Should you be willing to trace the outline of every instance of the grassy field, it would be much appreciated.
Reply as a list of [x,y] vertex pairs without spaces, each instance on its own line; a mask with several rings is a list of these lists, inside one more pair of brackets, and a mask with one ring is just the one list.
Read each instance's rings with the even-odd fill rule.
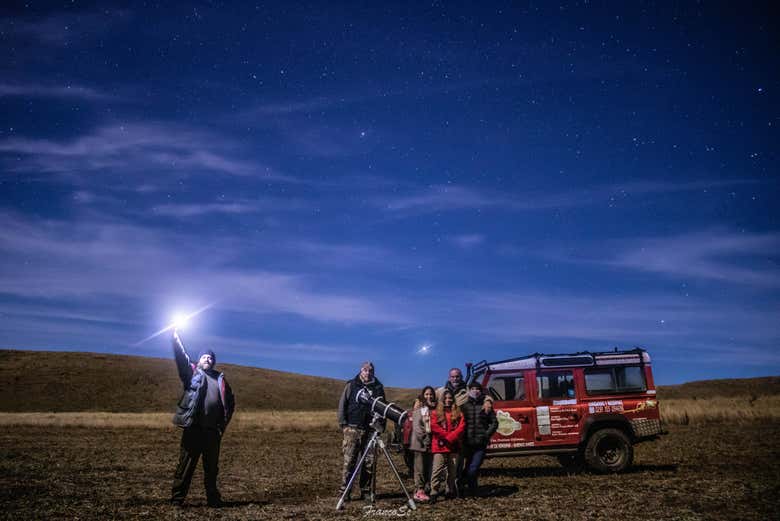
[[[180,432],[172,427],[75,427],[48,425],[0,425],[0,493],[3,519],[191,518],[206,515],[214,519],[311,519],[386,518],[405,502],[384,460],[379,463],[378,512],[366,513],[364,503],[351,501],[343,513],[334,512],[340,467],[340,433],[332,427],[315,427],[299,430],[264,430],[243,422],[227,432],[223,441],[220,486],[228,507],[214,512],[206,509],[200,469],[196,474],[187,505],[181,510],[167,505],[170,482],[176,461]],[[485,462],[480,497],[439,502],[435,505],[422,505],[408,517],[423,519],[478,519],[581,520],[604,519],[679,520],[729,519],[752,520],[776,519],[780,489],[780,423],[755,421],[670,426],[670,434],[656,442],[637,445],[634,470],[620,475],[569,474],[549,457],[493,459]],[[401,469],[400,457],[394,456]]]
[[[666,425],[684,425],[728,422],[738,424],[773,421],[780,422],[780,396],[764,396],[758,397],[740,396],[731,398],[716,397],[708,399],[672,399],[660,401],[662,419]],[[108,427],[141,427],[153,429],[169,429],[171,422],[171,413],[151,413],[65,412],[0,412],[0,426]],[[324,410],[300,411],[237,411],[230,430],[241,430],[246,429],[266,432],[326,429],[335,427],[336,415],[334,408]]]

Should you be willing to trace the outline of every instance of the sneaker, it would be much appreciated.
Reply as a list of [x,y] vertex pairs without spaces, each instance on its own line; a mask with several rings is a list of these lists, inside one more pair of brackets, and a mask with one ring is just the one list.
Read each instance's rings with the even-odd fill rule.
[[429,502],[431,498],[423,491],[425,490],[419,490],[414,494],[413,498],[415,501],[422,502]]

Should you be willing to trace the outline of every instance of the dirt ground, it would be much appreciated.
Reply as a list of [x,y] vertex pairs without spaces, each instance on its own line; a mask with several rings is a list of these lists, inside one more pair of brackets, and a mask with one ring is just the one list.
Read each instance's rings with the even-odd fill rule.
[[[372,512],[360,501],[349,502],[344,512],[334,512],[340,467],[340,432],[333,430],[281,433],[257,432],[247,428],[229,431],[223,441],[219,487],[228,506],[218,511],[206,508],[200,469],[196,474],[188,501],[183,508],[168,506],[169,487],[178,452],[179,431],[173,430],[52,427],[3,427],[0,433],[0,516],[5,519],[83,519],[130,518],[191,519],[206,515],[213,519],[378,519],[407,516],[422,519],[474,519],[581,520],[607,519],[688,520],[711,519],[760,520],[780,518],[780,423],[743,425],[723,424],[671,427],[671,433],[662,440],[637,446],[633,471],[619,475],[568,474],[554,459],[545,457],[492,459],[485,462],[480,492],[482,497],[442,501],[434,505],[419,505],[416,512],[397,510],[406,502],[385,461],[379,463],[378,500]],[[400,468],[404,468],[400,456],[394,456]]]

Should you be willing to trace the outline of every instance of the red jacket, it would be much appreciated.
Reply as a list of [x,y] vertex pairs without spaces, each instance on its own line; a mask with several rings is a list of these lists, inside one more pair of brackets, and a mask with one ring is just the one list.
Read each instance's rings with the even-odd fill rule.
[[445,411],[446,422],[443,427],[439,422],[437,416],[436,411],[431,411],[431,428],[432,436],[431,453],[457,453],[459,450],[459,440],[465,429],[465,423],[462,414],[457,423],[454,427],[451,421],[451,411]]

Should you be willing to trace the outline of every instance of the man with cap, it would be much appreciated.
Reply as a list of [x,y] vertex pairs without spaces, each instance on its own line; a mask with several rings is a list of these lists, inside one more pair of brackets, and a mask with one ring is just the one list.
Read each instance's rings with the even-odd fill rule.
[[233,393],[222,373],[215,370],[216,354],[208,348],[200,352],[196,364],[191,360],[176,330],[173,332],[173,349],[178,372],[183,385],[183,392],[173,418],[174,425],[183,428],[180,450],[180,457],[175,473],[172,489],[171,504],[182,505],[189,489],[193,474],[199,458],[203,457],[204,481],[208,506],[219,507],[222,503],[217,486],[218,464],[221,440],[223,434],[233,414],[235,405]]
[[[372,413],[369,405],[362,403],[358,400],[358,393],[365,388],[373,398],[379,398],[384,401],[385,395],[383,384],[374,376],[374,366],[372,362],[366,361],[361,364],[360,371],[354,378],[347,381],[338,406],[338,421],[343,433],[343,469],[339,495],[343,495],[359,458],[366,446],[371,434],[369,426],[372,419]],[[362,466],[359,482],[361,499],[370,496],[375,458],[375,454],[372,450],[366,457]]]
[[460,495],[476,494],[478,473],[484,458],[486,449],[492,436],[498,428],[498,421],[492,407],[492,398],[483,396],[481,383],[473,380],[468,386],[468,400],[460,407],[466,423],[462,450],[464,465],[458,468]]

